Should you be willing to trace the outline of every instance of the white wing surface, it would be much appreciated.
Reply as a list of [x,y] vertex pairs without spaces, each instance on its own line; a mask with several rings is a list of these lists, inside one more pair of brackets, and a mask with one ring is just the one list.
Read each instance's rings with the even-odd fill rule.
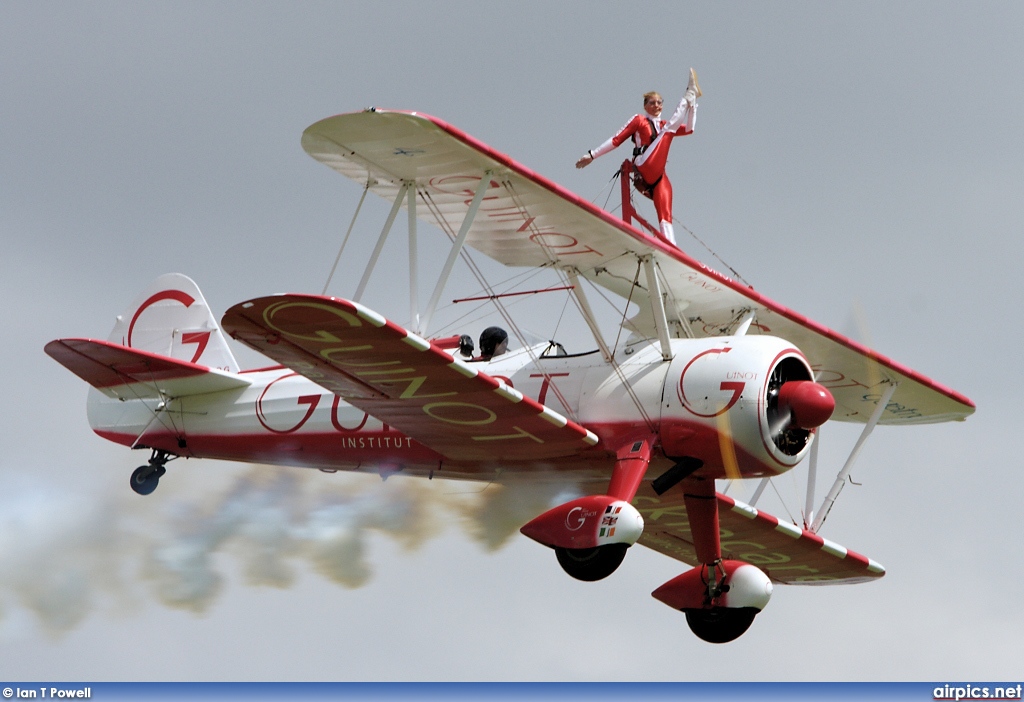
[[[460,228],[481,181],[488,183],[465,243],[508,266],[552,265],[577,271],[579,275],[649,310],[646,276],[637,274],[640,257],[653,256],[665,292],[668,321],[677,335],[714,336],[732,333],[746,315],[755,315],[749,332],[776,335],[798,346],[813,364],[820,382],[830,389],[838,404],[833,420],[867,422],[889,384],[899,383],[878,423],[896,425],[961,420],[973,413],[974,405],[968,398],[805,317],[716,272],[676,248],[647,235],[439,119],[416,113],[374,110],[331,117],[311,125],[303,134],[302,147],[315,159],[392,201],[405,183],[414,183],[418,194],[417,216],[453,235]],[[652,315],[643,311],[630,322],[634,330],[650,338],[656,335]]]

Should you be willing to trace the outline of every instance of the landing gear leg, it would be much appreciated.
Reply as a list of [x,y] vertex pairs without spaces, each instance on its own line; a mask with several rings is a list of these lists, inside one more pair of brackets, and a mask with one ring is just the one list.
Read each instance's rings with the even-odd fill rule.
[[729,592],[728,575],[723,564],[720,537],[718,506],[713,480],[687,480],[684,497],[699,566],[700,577],[704,588],[702,609],[686,609],[687,623],[692,632],[703,640],[712,643],[725,643],[736,639],[748,629],[759,610],[755,607],[726,607],[720,605],[720,598]]
[[707,573],[706,584],[705,601],[706,605],[711,606],[714,601],[729,591],[729,587],[726,583],[727,575],[722,563],[722,559],[718,558],[715,562],[701,565],[702,580],[705,572]]
[[132,490],[141,495],[149,495],[158,487],[160,477],[166,473],[165,465],[171,458],[171,453],[158,449],[154,449],[148,464],[137,468],[132,474],[130,484]]

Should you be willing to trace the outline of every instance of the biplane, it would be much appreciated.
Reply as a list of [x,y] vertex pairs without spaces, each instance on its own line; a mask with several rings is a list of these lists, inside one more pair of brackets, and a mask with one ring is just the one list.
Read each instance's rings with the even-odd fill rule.
[[[108,340],[65,338],[47,343],[45,352],[92,386],[87,403],[90,426],[103,438],[151,454],[130,478],[136,493],[150,494],[175,458],[202,458],[476,481],[554,480],[578,486],[578,496],[525,523],[521,533],[553,550],[560,566],[572,577],[591,582],[611,575],[637,542],[693,567],[655,589],[652,596],[685,614],[689,627],[704,641],[723,643],[739,637],[768,602],[775,584],[865,583],[885,575],[881,564],[818,534],[859,450],[875,426],[961,421],[975,410],[970,399],[719,274],[660,238],[627,203],[625,179],[622,216],[612,215],[437,118],[417,113],[371,109],[321,120],[304,131],[301,145],[310,156],[392,203],[362,278],[350,299],[314,294],[281,294],[258,297],[233,305],[218,323],[195,283],[180,273],[161,276],[120,316]],[[568,353],[558,341],[530,342],[503,311],[515,339],[499,328],[476,357],[469,337],[431,335],[431,321],[460,256],[473,268],[470,248],[510,267],[548,268],[580,312],[594,339],[585,352]],[[408,215],[410,314],[403,326],[360,302],[394,223],[403,207]],[[816,436],[828,420],[864,425],[860,438],[821,505],[815,511]],[[779,519],[755,507],[764,485],[808,459],[807,503],[802,525]],[[432,224],[451,245],[426,305],[417,296],[419,221]],[[587,289],[608,292],[625,302],[619,342],[609,343],[591,309]],[[761,480],[749,505],[715,490],[718,479]],[[229,348],[228,336],[271,359],[271,366],[241,370]],[[484,291],[500,306],[501,296],[481,280]]]

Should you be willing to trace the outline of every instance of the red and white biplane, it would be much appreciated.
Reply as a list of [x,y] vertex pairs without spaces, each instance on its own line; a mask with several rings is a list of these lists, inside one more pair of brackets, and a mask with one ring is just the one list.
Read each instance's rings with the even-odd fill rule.
[[[140,494],[152,493],[173,457],[195,457],[468,480],[556,480],[578,484],[582,496],[555,507],[522,526],[522,533],[554,550],[562,569],[579,580],[598,580],[611,574],[636,542],[694,567],[654,590],[653,596],[685,614],[690,628],[704,641],[725,642],[740,636],[769,600],[774,584],[856,583],[880,578],[885,570],[876,562],[817,534],[864,440],[877,424],[904,425],[962,420],[975,411],[971,400],[760,295],[632,224],[645,225],[623,196],[624,219],[611,215],[440,120],[422,114],[373,109],[324,119],[305,130],[302,146],[314,158],[394,203],[352,300],[311,294],[270,295],[235,304],[218,324],[194,282],[179,273],[159,277],[119,319],[108,341],[69,337],[48,343],[45,352],[91,385],[87,416],[94,431],[107,440],[152,453],[149,462],[132,473],[131,487]],[[431,320],[454,265],[467,246],[512,267],[546,267],[556,273],[592,331],[596,351],[568,354],[558,343],[526,344],[510,317],[505,317],[523,346],[503,353],[504,343],[477,358],[459,337],[431,338]],[[411,291],[409,330],[359,303],[395,219],[402,207],[408,211]],[[816,431],[829,419],[865,425],[860,439],[820,508],[813,510]],[[779,519],[754,507],[765,483],[809,457],[808,497],[802,526]],[[417,299],[417,220],[432,224],[450,237],[451,249],[426,306]],[[627,340],[609,346],[591,312],[583,281],[617,295],[639,310],[622,324]],[[716,492],[716,478],[761,479],[750,505]],[[258,350],[277,365],[240,371],[225,336]],[[492,300],[502,298],[481,281]]]

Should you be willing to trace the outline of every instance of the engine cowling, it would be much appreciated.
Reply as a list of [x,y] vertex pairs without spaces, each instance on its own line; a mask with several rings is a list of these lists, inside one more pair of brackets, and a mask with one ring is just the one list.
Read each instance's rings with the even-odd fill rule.
[[704,463],[704,474],[713,477],[758,477],[775,475],[793,468],[809,451],[814,430],[830,417],[834,408],[834,400],[828,390],[813,380],[813,372],[801,352],[785,340],[769,336],[745,336],[682,340],[673,341],[674,358],[666,377],[661,423],[662,446],[668,457],[695,457]]

